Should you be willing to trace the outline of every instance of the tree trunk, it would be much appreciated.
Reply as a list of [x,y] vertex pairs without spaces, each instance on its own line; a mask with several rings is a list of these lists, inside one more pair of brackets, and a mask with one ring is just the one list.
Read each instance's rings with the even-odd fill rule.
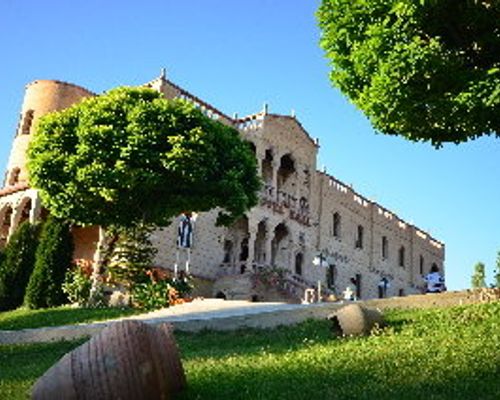
[[95,253],[94,252],[93,267],[91,277],[92,284],[88,301],[88,306],[96,306],[100,300],[102,287],[102,282],[101,278],[103,266],[106,244],[106,230],[103,226],[99,226],[99,237]]
[[93,267],[91,277],[92,284],[88,304],[90,306],[97,306],[101,300],[103,282],[102,281],[102,277],[105,271],[105,268],[108,264],[113,254],[119,236],[114,229],[108,229],[105,227],[99,226],[99,237],[93,260]]

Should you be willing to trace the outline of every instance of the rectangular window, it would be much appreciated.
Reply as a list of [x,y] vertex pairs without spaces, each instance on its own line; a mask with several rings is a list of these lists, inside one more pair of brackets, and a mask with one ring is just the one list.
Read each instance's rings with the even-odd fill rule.
[[382,239],[382,259],[384,259],[384,260],[388,258],[388,241],[386,236],[383,236]]
[[356,274],[356,298],[359,300],[361,297],[362,292],[361,288],[362,282],[361,278],[361,274]]
[[358,225],[356,242],[355,243],[355,248],[363,249],[363,240],[364,230],[363,226],[359,225]]
[[327,273],[327,285],[329,289],[334,289],[335,285],[335,265],[331,264],[328,266]]
[[332,234],[333,232],[333,237],[340,238],[341,222],[341,218],[339,214],[337,212],[333,214],[333,227]]

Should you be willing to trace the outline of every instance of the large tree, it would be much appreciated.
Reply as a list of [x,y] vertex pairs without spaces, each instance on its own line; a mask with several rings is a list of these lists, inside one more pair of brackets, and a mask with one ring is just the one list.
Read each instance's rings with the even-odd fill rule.
[[[41,117],[28,152],[31,184],[40,191],[42,202],[53,215],[80,225],[98,225],[106,229],[111,226],[133,227],[139,224],[167,225],[171,218],[185,211],[206,211],[219,207],[218,224],[229,224],[257,203],[257,194],[260,184],[256,169],[256,159],[250,146],[243,141],[237,130],[205,116],[189,102],[182,100],[166,100],[159,92],[145,88],[117,88],[103,95],[87,99],[65,110]],[[103,230],[101,230],[100,244],[105,240]],[[96,260],[103,260],[98,251]]]
[[224,224],[231,222],[257,203],[257,192],[260,183],[256,171],[256,160],[250,146],[244,142],[236,130],[205,116],[191,104],[183,100],[165,100],[159,92],[144,88],[117,88],[103,95],[87,99],[65,110],[47,115],[40,119],[35,136],[29,148],[29,162],[30,184],[39,190],[44,204],[54,216],[83,225],[103,225],[134,226],[139,222],[147,224],[164,224],[183,211],[205,211],[218,207],[222,209],[218,222]]
[[330,80],[358,107],[367,115],[376,129],[384,134],[401,135],[413,141],[431,141],[437,148],[445,142],[459,143],[485,135],[500,135],[500,0],[323,0],[317,14],[322,33],[321,44],[331,62]]

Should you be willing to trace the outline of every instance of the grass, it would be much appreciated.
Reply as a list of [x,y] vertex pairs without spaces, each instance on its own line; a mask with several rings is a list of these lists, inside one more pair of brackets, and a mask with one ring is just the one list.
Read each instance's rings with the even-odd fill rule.
[[[284,399],[288,400],[313,399],[454,399],[500,399],[500,303],[431,310],[393,311],[387,313],[388,327],[364,338],[332,338],[327,321],[308,321],[297,326],[264,331],[250,329],[233,332],[204,332],[196,334],[181,333],[175,334],[181,350],[189,388],[182,394],[181,399]],[[81,342],[0,347],[0,398],[17,399],[25,398],[30,386],[43,371],[64,353]]]
[[53,308],[36,310],[32,310],[24,308],[20,308],[12,311],[0,312],[0,330],[18,330],[28,328],[34,328],[82,323],[100,321],[140,313],[140,310],[129,308],[72,308],[68,306],[62,306]]

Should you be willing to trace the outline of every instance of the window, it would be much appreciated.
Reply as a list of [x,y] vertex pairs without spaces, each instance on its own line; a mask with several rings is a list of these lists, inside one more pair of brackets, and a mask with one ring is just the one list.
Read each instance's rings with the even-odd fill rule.
[[26,135],[27,135],[30,133],[30,129],[32,124],[34,112],[34,110],[28,110],[25,115],[22,127],[21,134]]
[[298,275],[302,275],[303,253],[297,253],[295,259],[295,274]]
[[405,247],[403,246],[401,246],[399,250],[399,265],[400,267],[404,267],[405,265]]
[[388,241],[386,236],[383,236],[382,239],[382,259],[384,259],[384,260],[388,258]]
[[356,299],[360,300],[362,292],[361,289],[361,274],[356,274],[355,282],[356,288]]
[[399,289],[399,290],[398,294],[400,298],[401,297],[405,296],[404,289]]
[[357,233],[357,238],[355,244],[355,248],[362,249],[363,247],[363,238],[364,230],[363,226],[359,225],[358,224]]
[[331,264],[328,267],[326,274],[327,274],[327,287],[330,289],[334,289],[335,285],[335,265]]
[[422,276],[423,275],[424,267],[424,258],[421,254],[420,256],[419,263],[419,272]]
[[333,237],[340,238],[341,234],[341,217],[339,213],[335,212],[333,215]]
[[20,168],[16,167],[11,171],[8,183],[10,186],[15,185],[18,183],[19,183],[19,176],[21,171]]

